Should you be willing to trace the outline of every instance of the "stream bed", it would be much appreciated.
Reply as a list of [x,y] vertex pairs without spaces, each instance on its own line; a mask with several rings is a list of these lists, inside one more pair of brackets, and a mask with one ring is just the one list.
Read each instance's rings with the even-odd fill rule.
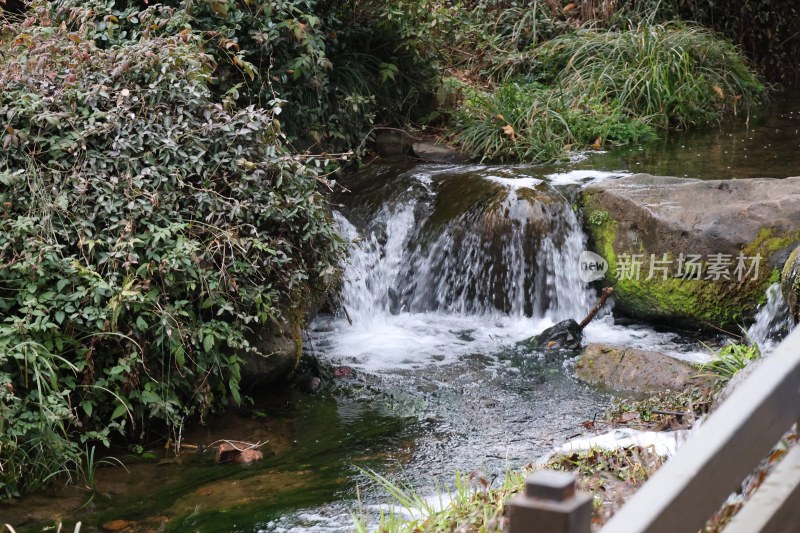
[[[348,192],[336,194],[336,219],[351,248],[338,313],[319,315],[305,333],[305,350],[324,374],[323,388],[311,394],[294,382],[255,400],[243,411],[216,416],[183,435],[187,448],[178,460],[158,442],[149,447],[156,459],[124,458],[127,468],[98,468],[96,493],[69,486],[0,505],[0,523],[9,522],[19,531],[38,531],[61,520],[66,524],[83,523],[83,531],[101,530],[117,521],[125,531],[352,531],[354,513],[374,517],[389,499],[363,472],[368,469],[412,486],[421,494],[435,496],[453,485],[456,471],[479,471],[490,480],[501,478],[505,470],[526,465],[567,439],[586,432],[582,424],[608,409],[614,396],[576,381],[570,372],[575,356],[535,353],[516,344],[565,318],[581,319],[596,301],[597,288],[580,280],[577,261],[587,242],[571,200],[582,184],[638,172],[701,178],[787,177],[800,170],[800,98],[779,98],[768,117],[720,130],[676,134],[650,145],[577,155],[570,163],[534,166],[438,165],[403,161],[376,163],[341,180]],[[697,362],[708,357],[695,335],[619,320],[606,310],[585,330],[586,342],[607,342],[657,350]],[[264,460],[250,465],[215,465],[213,453],[201,449],[223,438],[263,443]]]

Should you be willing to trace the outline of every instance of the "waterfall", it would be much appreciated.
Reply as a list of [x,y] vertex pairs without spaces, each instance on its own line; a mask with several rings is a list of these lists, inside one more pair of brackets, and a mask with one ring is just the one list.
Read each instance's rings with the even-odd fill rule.
[[754,322],[748,330],[748,337],[757,343],[763,354],[771,351],[794,326],[794,320],[783,298],[780,283],[774,283],[766,291],[767,302],[758,310]]
[[[467,355],[498,353],[566,318],[581,320],[598,300],[594,288],[580,279],[579,257],[587,245],[578,215],[561,191],[550,184],[553,176],[533,177],[526,168],[473,166],[420,166],[395,172],[377,167],[349,177],[346,191],[337,200],[341,211],[335,214],[342,236],[351,244],[340,295],[345,313],[317,316],[307,338],[313,350],[339,362],[377,372],[460,360]],[[607,342],[671,353],[686,359],[703,360],[707,355],[681,345],[675,333],[654,331],[643,326],[616,326],[608,310],[584,330],[586,342]],[[567,175],[555,175],[564,182]]]
[[487,186],[497,189],[495,198],[476,209],[471,209],[438,226],[430,222],[434,215],[428,196],[381,207],[367,229],[361,232],[341,213],[335,214],[343,236],[351,242],[342,295],[345,306],[353,320],[371,319],[381,315],[404,313],[436,313],[486,316],[500,313],[516,317],[548,318],[554,321],[583,317],[594,302],[594,294],[579,277],[578,257],[585,248],[585,238],[576,215],[567,201],[554,194],[545,205],[539,198],[530,198],[525,187],[515,187],[512,179],[512,186],[498,187],[487,179]]

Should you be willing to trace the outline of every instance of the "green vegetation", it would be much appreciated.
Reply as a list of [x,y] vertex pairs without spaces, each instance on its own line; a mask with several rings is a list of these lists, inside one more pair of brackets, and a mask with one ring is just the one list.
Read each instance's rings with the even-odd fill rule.
[[[102,48],[94,38],[105,17],[89,8],[74,7],[62,18],[41,6],[28,20],[9,28],[15,37],[4,40],[0,52],[0,115],[6,118],[0,164],[0,310],[0,493],[8,496],[37,489],[82,461],[77,440],[107,442],[114,434],[142,438],[155,426],[177,435],[186,422],[231,400],[241,402],[239,386],[243,353],[261,353],[249,340],[250,333],[278,319],[296,320],[296,311],[333,280],[342,250],[321,191],[323,160],[295,158],[285,149],[275,117],[278,108],[239,107],[227,97],[217,102],[211,89],[216,62],[203,51],[201,37],[190,33],[135,38]],[[155,9],[140,13],[142,27],[162,24]]]
[[706,377],[714,381],[717,386],[724,385],[739,372],[752,362],[761,358],[761,354],[759,348],[756,344],[740,343],[729,343],[720,349],[711,360],[700,367],[702,376]]
[[748,111],[759,99],[765,88],[734,47],[703,28],[678,24],[654,24],[643,22],[629,29],[615,31],[587,28],[561,35],[532,48],[516,66],[516,73],[492,90],[465,89],[463,108],[457,113],[454,139],[468,151],[484,159],[507,160],[547,160],[561,157],[566,149],[601,148],[605,143],[626,144],[653,137],[657,128],[682,127],[718,122],[726,116]]
[[800,30],[800,9],[794,0],[751,0],[744,2],[737,0],[720,0],[712,2],[702,2],[679,0],[621,0],[615,4],[616,10],[610,20],[612,24],[633,20],[648,19],[657,21],[672,21],[677,19],[693,21],[712,29],[732,42],[738,43],[749,57],[758,65],[760,70],[772,81],[797,80],[798,71],[790,65],[796,65],[800,56],[800,42],[797,38]]
[[144,2],[129,0],[37,1],[0,3],[0,447],[0,498],[37,490],[56,480],[91,478],[95,447],[116,438],[142,442],[154,435],[176,439],[185,424],[203,419],[206,412],[243,401],[240,385],[243,355],[263,352],[253,339],[260,330],[285,320],[299,343],[305,313],[336,280],[344,246],[334,228],[327,202],[331,174],[362,155],[376,126],[413,126],[436,129],[479,159],[546,160],[562,157],[566,150],[634,142],[653,136],[662,128],[713,123],[728,115],[745,113],[764,90],[733,45],[696,26],[655,22],[621,3],[617,12],[588,11],[536,0],[523,8],[511,1],[364,0],[211,0]]

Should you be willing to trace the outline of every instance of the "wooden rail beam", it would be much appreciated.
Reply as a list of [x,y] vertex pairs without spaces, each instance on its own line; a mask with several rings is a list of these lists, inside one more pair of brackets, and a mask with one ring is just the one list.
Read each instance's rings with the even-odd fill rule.
[[800,328],[798,328],[770,355],[694,433],[673,458],[665,463],[602,529],[600,533],[696,533],[731,493],[735,491],[800,415]]
[[783,533],[800,530],[800,446],[795,446],[783,459],[726,527],[722,533]]

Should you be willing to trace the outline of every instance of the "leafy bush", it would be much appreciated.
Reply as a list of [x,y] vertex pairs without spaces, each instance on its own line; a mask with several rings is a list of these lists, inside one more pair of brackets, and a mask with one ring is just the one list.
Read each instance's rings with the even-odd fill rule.
[[437,79],[435,58],[437,47],[432,45],[430,27],[433,14],[428,0],[406,0],[353,2],[298,0],[236,2],[231,0],[166,1],[142,11],[140,1],[74,0],[54,1],[54,19],[68,24],[88,22],[89,34],[101,47],[120,45],[147,35],[184,35],[189,32],[202,38],[204,49],[216,60],[212,89],[218,94],[233,94],[240,105],[264,106],[267,102],[279,100],[283,111],[280,119],[287,139],[301,149],[312,149],[317,152],[358,149],[377,121],[398,124],[409,118],[418,118],[428,113]]
[[[39,5],[26,21],[9,26],[9,36],[0,43],[0,145],[0,312],[0,475],[7,495],[30,488],[59,471],[80,449],[64,440],[79,428],[83,439],[107,440],[112,431],[138,437],[157,421],[177,431],[186,420],[231,399],[238,402],[242,354],[260,352],[248,341],[251,331],[285,317],[296,323],[306,300],[325,287],[335,273],[342,249],[319,187],[321,162],[308,165],[286,152],[275,116],[279,109],[238,108],[230,97],[216,103],[210,87],[216,62],[204,52],[201,38],[190,31],[155,36],[142,32],[139,38],[103,45],[93,39],[108,16],[74,9],[69,24],[58,24],[46,5]],[[56,441],[71,451],[51,461],[60,448],[39,443]],[[157,17],[161,11],[150,10],[145,16]]]

